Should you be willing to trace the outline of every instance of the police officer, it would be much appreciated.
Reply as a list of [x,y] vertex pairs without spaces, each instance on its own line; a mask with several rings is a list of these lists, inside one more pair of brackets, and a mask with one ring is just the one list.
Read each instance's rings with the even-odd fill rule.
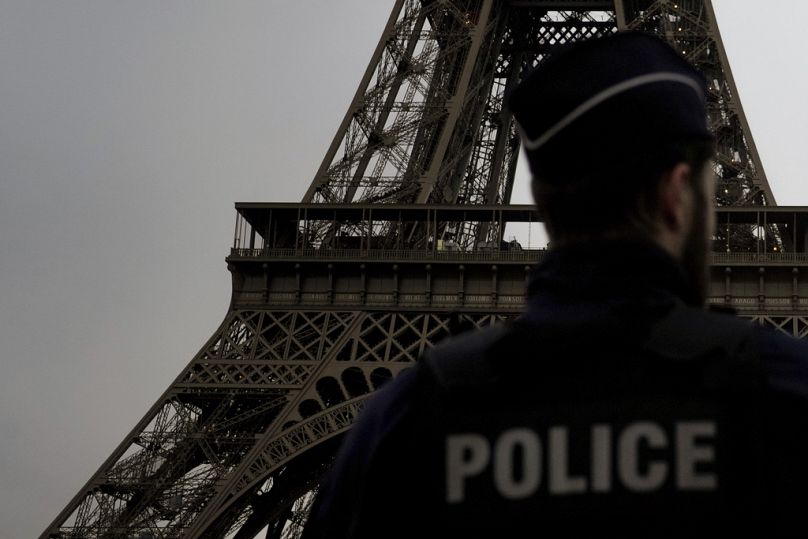
[[376,396],[353,429],[318,494],[304,537],[567,537],[715,537],[754,532],[764,536],[808,535],[808,420],[808,345],[751,325],[735,317],[705,311],[706,258],[713,225],[712,137],[706,126],[704,78],[666,44],[655,37],[629,32],[575,44],[552,56],[527,77],[509,98],[531,166],[534,197],[551,239],[552,251],[531,277],[527,311],[514,323],[452,339],[438,346]]

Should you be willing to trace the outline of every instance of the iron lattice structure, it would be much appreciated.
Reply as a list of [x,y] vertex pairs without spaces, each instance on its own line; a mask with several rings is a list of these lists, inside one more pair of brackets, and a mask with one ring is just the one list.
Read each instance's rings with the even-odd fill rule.
[[[501,251],[504,224],[507,219],[528,221],[529,210],[497,211],[509,202],[520,145],[512,117],[503,105],[504,97],[526,71],[561,44],[634,27],[662,35],[708,76],[710,122],[718,140],[718,206],[773,206],[773,198],[737,97],[709,0],[397,0],[361,84],[300,207],[240,204],[234,248],[227,262],[233,275],[233,299],[225,321],[95,474],[42,534],[41,538],[251,538],[268,526],[267,538],[298,536],[311,494],[365,400],[381,384],[417,360],[420,352],[456,330],[482,327],[514,315],[523,303],[526,275],[536,254]],[[733,277],[721,273],[714,277],[718,300],[747,305],[747,315],[801,336],[808,332],[802,297],[808,295],[797,275],[801,257],[776,264],[767,281],[756,269],[769,263],[765,243],[782,247],[789,237],[797,255],[799,228],[808,226],[795,212],[790,235],[764,237],[764,252],[760,252],[760,233],[771,225],[727,219],[725,239],[756,234],[754,259],[726,259],[727,268],[738,266]],[[785,302],[770,303],[788,282]]]
[[[709,122],[717,138],[718,205],[763,205],[775,203],[744,117],[709,1],[697,0],[641,1],[437,1],[407,0],[398,2],[349,109],[303,201],[319,203],[415,203],[500,204],[509,201],[520,143],[512,117],[503,107],[504,97],[527,69],[534,67],[559,44],[614,32],[619,28],[639,29],[661,35],[704,73],[708,82]],[[466,246],[496,239],[498,230],[466,228],[455,233],[457,243]]]

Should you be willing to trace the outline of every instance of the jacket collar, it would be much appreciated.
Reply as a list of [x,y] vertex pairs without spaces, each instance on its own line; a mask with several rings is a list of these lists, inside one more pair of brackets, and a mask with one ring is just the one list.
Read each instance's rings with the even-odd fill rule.
[[678,301],[691,305],[699,305],[698,297],[679,264],[671,255],[651,242],[633,241],[606,241],[594,243],[582,243],[550,251],[544,261],[534,270],[528,285],[529,302],[525,317],[534,321],[551,320],[556,323],[579,321],[583,318],[598,318],[617,309],[633,309],[639,306],[667,310]]

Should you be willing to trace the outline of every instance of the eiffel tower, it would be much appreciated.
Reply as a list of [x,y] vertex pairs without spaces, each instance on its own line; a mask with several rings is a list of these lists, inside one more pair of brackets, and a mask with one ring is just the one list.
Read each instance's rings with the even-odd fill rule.
[[233,287],[230,309],[218,330],[40,537],[45,538],[251,538],[267,529],[266,538],[298,536],[314,490],[341,440],[371,392],[415,362],[425,348],[455,332],[486,326],[516,315],[523,306],[527,273],[545,252],[503,240],[509,227],[536,225],[531,206],[509,204],[520,145],[513,119],[503,105],[504,97],[525,72],[562,44],[625,29],[639,29],[661,35],[704,73],[709,85],[709,121],[717,139],[717,234],[713,256],[711,303],[732,306],[743,316],[804,338],[808,332],[808,281],[799,277],[807,265],[808,208],[777,208],[741,107],[709,0],[397,0],[349,108],[301,204],[238,203],[234,242],[227,260]]

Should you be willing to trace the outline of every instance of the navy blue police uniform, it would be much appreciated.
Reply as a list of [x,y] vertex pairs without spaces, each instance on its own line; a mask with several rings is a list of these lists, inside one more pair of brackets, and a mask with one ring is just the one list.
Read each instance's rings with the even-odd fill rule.
[[[436,346],[373,398],[348,436],[331,471],[321,485],[304,534],[305,538],[553,536],[557,537],[715,537],[754,532],[765,537],[808,535],[808,368],[807,343],[701,307],[698,293],[679,262],[649,239],[570,244],[551,251],[531,277],[526,311],[513,322],[457,337]],[[650,37],[629,33],[582,45],[551,58],[523,83],[511,100],[534,171],[567,146],[600,142],[598,159],[609,159],[625,143],[656,143],[660,137],[709,137],[704,114],[703,79],[665,44]],[[605,124],[622,131],[609,138],[593,127]],[[603,140],[616,145],[603,151]]]

